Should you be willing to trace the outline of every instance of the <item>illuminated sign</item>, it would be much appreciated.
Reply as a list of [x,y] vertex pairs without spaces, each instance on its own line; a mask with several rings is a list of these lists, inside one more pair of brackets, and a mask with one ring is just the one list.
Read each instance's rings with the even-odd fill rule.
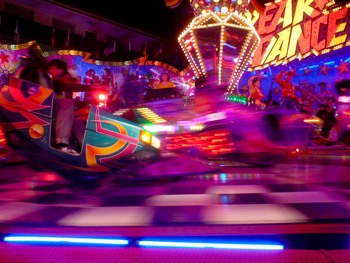
[[330,7],[335,1],[319,0],[282,0],[267,4],[264,12],[259,18],[259,14],[255,11],[249,18],[254,25],[261,39],[261,41],[254,55],[250,68],[256,70],[264,68],[270,65],[284,64],[296,59],[302,59],[312,54],[319,55],[350,45],[350,28],[349,24],[350,18],[349,5],[332,9]]

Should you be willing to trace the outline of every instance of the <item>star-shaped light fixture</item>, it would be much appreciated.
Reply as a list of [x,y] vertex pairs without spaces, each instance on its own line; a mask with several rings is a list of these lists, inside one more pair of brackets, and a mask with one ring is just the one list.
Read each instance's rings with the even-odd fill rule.
[[1,63],[9,62],[9,61],[8,58],[9,60],[9,55],[6,55],[2,50],[0,57]]
[[242,88],[242,89],[244,92],[245,93],[249,91],[249,89],[247,85],[244,85]]
[[276,87],[273,89],[274,93],[275,94],[279,94],[281,92],[279,88],[277,87]]
[[293,75],[294,76],[298,76],[297,70],[298,69],[294,68],[289,67],[289,73],[290,71]]
[[328,75],[328,71],[332,68],[329,67],[325,64],[322,65],[318,67],[320,68],[319,74],[323,74]]
[[340,64],[341,65],[337,66],[337,68],[339,71],[339,73],[340,75],[345,72],[349,72],[350,71],[348,67],[350,63],[350,62],[345,63],[345,61],[344,63],[342,59],[340,62]]
[[248,10],[249,1],[245,0],[232,1],[226,0],[189,0],[196,16],[178,38],[179,43],[194,73],[197,78],[213,76],[218,85],[227,85],[227,89],[228,93],[233,93],[236,89],[240,79],[247,68],[256,49],[260,42],[260,37],[251,23],[243,16]]
[[303,72],[304,77],[305,76],[309,76],[311,73],[312,71],[313,70],[308,67],[306,67]]

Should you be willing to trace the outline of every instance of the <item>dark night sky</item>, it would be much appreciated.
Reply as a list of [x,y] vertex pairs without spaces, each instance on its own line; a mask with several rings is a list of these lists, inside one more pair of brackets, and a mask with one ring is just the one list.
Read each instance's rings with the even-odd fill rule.
[[80,9],[87,12],[116,21],[117,22],[149,33],[173,41],[177,41],[178,36],[186,27],[193,18],[194,17],[193,12],[188,0],[182,0],[181,4],[178,7],[174,8],[167,7],[164,0],[129,0],[107,1],[102,0],[96,1],[62,0],[57,0],[57,2]]

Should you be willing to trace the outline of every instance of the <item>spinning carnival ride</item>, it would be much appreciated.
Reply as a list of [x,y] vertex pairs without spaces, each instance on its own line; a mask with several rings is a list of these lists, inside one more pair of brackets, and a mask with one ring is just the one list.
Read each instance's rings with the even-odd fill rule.
[[217,85],[228,85],[227,90],[230,94],[234,92],[242,75],[247,68],[252,57],[261,39],[253,26],[244,16],[247,11],[249,1],[205,0],[189,0],[196,16],[178,38],[178,40],[194,73],[197,78],[204,77],[214,77]]

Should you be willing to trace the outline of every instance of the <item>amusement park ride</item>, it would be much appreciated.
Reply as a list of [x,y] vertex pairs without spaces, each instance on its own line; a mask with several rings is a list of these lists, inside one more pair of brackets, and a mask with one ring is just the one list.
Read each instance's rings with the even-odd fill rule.
[[[135,107],[112,112],[94,104],[88,104],[79,110],[85,114],[78,119],[79,125],[84,127],[80,134],[83,142],[78,151],[78,155],[62,152],[52,146],[52,142],[54,122],[53,109],[55,94],[51,86],[45,87],[37,83],[31,83],[9,75],[8,82],[2,86],[0,94],[0,123],[9,146],[35,162],[39,162],[54,170],[68,180],[78,182],[97,180],[139,162],[154,162],[159,160],[164,149],[168,151],[182,149],[178,145],[187,145],[183,148],[199,151],[199,155],[208,157],[225,155],[239,151],[236,140],[241,137],[261,119],[266,119],[267,115],[240,103],[231,104],[219,99],[232,94],[237,98],[236,102],[240,102],[241,95],[238,90],[238,83],[252,61],[255,66],[258,59],[266,65],[271,64],[270,60],[291,60],[296,57],[296,53],[286,47],[282,40],[265,36],[262,40],[260,36],[272,31],[274,19],[270,17],[266,23],[264,32],[259,32],[253,25],[254,18],[248,11],[249,1],[238,1],[216,0],[211,1],[191,0],[190,2],[196,16],[178,38],[180,45],[188,60],[192,73],[187,78],[191,80],[203,78],[212,80],[208,90],[223,90],[218,96],[218,102],[222,107],[215,111],[190,114],[191,107],[184,104],[184,98],[173,100],[181,102],[176,115],[171,117],[163,112],[172,102],[168,101],[163,109],[157,111],[157,105],[162,103],[158,101],[142,104]],[[335,48],[346,45],[346,41],[339,35],[340,26],[334,30],[335,37],[329,36],[325,49],[330,47]],[[269,11],[274,10],[278,12],[297,1],[286,0],[268,6]],[[162,124],[163,128],[170,127],[168,131],[151,130],[158,121],[162,122],[162,118],[173,118],[170,126]],[[310,16],[317,16],[322,3],[325,8],[326,1],[319,1],[307,7],[316,11],[312,14],[305,11]],[[341,21],[346,15],[347,7],[329,14]],[[149,126],[140,121],[140,117],[148,115],[153,117]],[[298,45],[305,57],[313,53],[307,47]],[[282,27],[286,28],[288,21],[293,19],[286,13]],[[276,151],[275,145],[270,144],[263,150]],[[147,65],[146,61],[138,61],[136,65],[140,67]],[[348,121],[347,107],[345,107],[342,114]],[[268,117],[286,115],[279,113],[269,113]],[[299,28],[295,25],[292,34],[297,35]],[[80,85],[82,91],[86,91],[88,85]],[[246,126],[238,128],[244,118]],[[319,48],[312,40],[309,44]],[[1,54],[6,55],[9,50],[4,50]],[[21,68],[22,64],[17,64],[17,69]],[[79,87],[75,86],[75,91],[79,91]],[[306,116],[297,116],[299,120]],[[267,55],[262,55],[264,49]],[[51,59],[48,54],[45,59]],[[297,119],[293,115],[290,119]],[[202,93],[198,88],[197,93]],[[306,36],[303,36],[306,44]],[[345,126],[346,131],[350,128]],[[125,70],[124,65],[121,71]],[[188,147],[189,142],[193,143]],[[201,142],[199,138],[204,138]]]

